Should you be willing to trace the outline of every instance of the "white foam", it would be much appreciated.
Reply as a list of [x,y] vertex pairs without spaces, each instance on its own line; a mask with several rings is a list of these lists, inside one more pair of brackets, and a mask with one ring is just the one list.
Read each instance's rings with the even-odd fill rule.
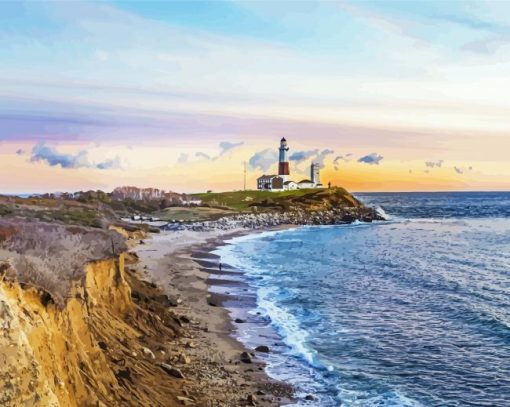
[[316,351],[309,349],[306,345],[306,341],[308,337],[308,333],[300,327],[299,320],[283,308],[278,306],[272,298],[277,295],[277,287],[264,287],[258,289],[258,304],[263,313],[270,317],[273,325],[277,331],[282,336],[284,343],[291,347],[291,354],[301,357],[312,366],[319,367],[315,359]]
[[391,220],[392,218],[392,216],[385,212],[385,211],[381,206],[377,206],[375,209],[378,214],[382,217],[387,220]]

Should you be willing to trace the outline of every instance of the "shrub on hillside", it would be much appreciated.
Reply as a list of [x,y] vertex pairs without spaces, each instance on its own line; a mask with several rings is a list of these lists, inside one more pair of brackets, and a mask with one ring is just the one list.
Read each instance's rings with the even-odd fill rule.
[[69,226],[37,222],[31,222],[16,220],[0,220],[0,263],[10,265],[15,271],[17,281],[39,287],[49,292],[58,304],[63,304],[72,282],[83,277],[84,266],[88,262],[116,256],[127,249],[123,236],[113,231],[107,231],[75,226]]

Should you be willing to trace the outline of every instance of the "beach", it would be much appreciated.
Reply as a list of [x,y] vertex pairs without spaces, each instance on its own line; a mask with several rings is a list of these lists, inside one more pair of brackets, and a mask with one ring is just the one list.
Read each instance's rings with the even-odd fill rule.
[[[204,232],[182,231],[166,232],[151,235],[133,248],[139,259],[137,267],[142,278],[160,287],[176,305],[174,309],[189,324],[183,324],[183,333],[177,340],[176,346],[186,348],[185,373],[190,383],[188,392],[192,395],[195,389],[206,395],[212,405],[234,406],[245,405],[276,406],[289,403],[292,395],[292,388],[286,384],[273,380],[266,375],[260,352],[246,348],[235,339],[236,325],[228,310],[222,306],[224,302],[236,299],[230,294],[210,293],[210,285],[214,283],[219,274],[223,276],[229,273],[227,266],[220,273],[218,260],[210,253],[227,239],[249,233],[245,228],[232,231],[218,231]],[[253,303],[245,305],[252,307]]]

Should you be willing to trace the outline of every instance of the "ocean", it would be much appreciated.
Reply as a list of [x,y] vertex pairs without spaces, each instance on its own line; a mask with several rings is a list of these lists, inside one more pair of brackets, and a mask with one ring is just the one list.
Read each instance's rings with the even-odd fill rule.
[[[222,261],[240,272],[239,278],[248,283],[256,299],[256,307],[248,311],[250,322],[239,327],[239,339],[251,347],[265,341],[272,349],[265,357],[269,376],[294,384],[298,397],[295,405],[336,406],[510,406],[510,193],[385,193],[355,194],[358,198],[386,214],[388,221],[340,226],[303,227],[236,238],[216,250]],[[309,393],[315,397],[313,401],[303,400]]]

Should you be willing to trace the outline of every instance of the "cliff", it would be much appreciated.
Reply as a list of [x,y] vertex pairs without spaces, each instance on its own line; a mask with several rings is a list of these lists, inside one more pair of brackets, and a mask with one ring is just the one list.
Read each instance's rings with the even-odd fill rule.
[[[175,396],[181,392],[182,383],[172,380],[159,364],[168,363],[167,342],[178,336],[180,322],[168,309],[169,299],[156,287],[141,281],[131,272],[125,269],[125,263],[134,264],[137,259],[125,253],[111,254],[111,233],[72,227],[63,229],[59,226],[17,223],[6,225],[5,221],[0,226],[0,321],[2,328],[0,337],[0,405],[5,406],[97,406],[132,405],[171,406],[180,404]],[[66,274],[61,271],[56,272],[61,282],[60,286],[36,284],[25,271],[15,269],[17,255],[31,258],[38,275],[45,275],[47,266],[66,261],[69,268],[74,269],[77,261],[93,256],[100,259],[83,262],[77,271]],[[59,246],[70,237],[75,247]],[[42,262],[48,254],[53,260],[47,263]],[[52,230],[54,235],[46,235],[48,241],[40,238]],[[141,297],[140,292],[144,292],[143,301],[132,300]],[[56,238],[55,227],[61,238]]]

